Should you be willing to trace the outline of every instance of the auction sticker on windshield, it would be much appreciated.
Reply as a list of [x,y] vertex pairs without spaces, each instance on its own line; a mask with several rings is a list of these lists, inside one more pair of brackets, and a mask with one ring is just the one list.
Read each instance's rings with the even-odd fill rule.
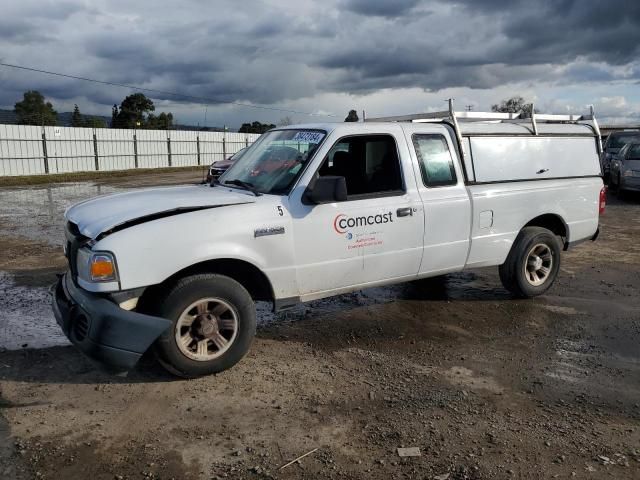
[[292,139],[294,141],[309,143],[319,143],[325,135],[323,132],[313,131],[298,131]]

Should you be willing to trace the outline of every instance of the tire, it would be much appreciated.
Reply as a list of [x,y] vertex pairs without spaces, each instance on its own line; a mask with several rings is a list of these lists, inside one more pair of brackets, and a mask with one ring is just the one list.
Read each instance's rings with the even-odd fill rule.
[[518,297],[529,298],[543,294],[551,287],[557,276],[560,266],[561,247],[558,237],[548,230],[540,227],[525,227],[519,233],[504,264],[500,265],[499,270],[500,278],[504,287]]
[[169,372],[181,377],[192,378],[221,372],[232,367],[243,358],[250,348],[256,329],[255,303],[249,293],[240,283],[226,276],[214,274],[200,274],[180,279],[161,299],[154,310],[157,315],[172,320],[172,326],[155,342],[155,349],[159,361]]

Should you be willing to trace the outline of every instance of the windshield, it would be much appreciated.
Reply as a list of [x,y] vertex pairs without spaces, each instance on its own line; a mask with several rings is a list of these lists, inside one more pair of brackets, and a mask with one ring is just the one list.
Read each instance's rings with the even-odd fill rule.
[[628,143],[632,141],[640,141],[640,134],[636,133],[631,134],[612,134],[607,144],[607,148],[614,148],[619,149]]
[[240,186],[245,185],[260,193],[281,194],[287,194],[326,135],[326,132],[318,130],[306,130],[288,129],[267,132],[234,163],[220,179],[221,184]]

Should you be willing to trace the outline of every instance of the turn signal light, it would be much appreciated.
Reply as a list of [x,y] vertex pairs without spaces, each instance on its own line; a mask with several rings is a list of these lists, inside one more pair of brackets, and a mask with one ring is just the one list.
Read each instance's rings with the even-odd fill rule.
[[114,260],[110,255],[104,254],[95,254],[91,260],[90,269],[91,279],[94,281],[116,281],[116,272]]

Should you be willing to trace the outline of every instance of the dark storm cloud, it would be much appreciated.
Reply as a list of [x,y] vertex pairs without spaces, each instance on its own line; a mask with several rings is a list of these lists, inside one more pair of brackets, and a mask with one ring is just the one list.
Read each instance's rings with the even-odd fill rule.
[[507,36],[520,44],[520,49],[512,51],[511,59],[515,60],[519,57],[520,63],[551,61],[560,62],[570,60],[576,56],[583,56],[589,59],[614,64],[623,64],[636,59],[640,50],[640,2],[612,1],[607,2],[591,1],[564,1],[562,11],[556,11],[554,3],[548,2],[541,8],[528,8],[526,18],[509,17],[504,31]]
[[624,0],[539,0],[534,2],[517,0],[505,7],[504,2],[497,0],[469,0],[456,2],[471,14],[492,17],[500,26],[498,31],[513,43],[502,60],[518,64],[529,63],[546,63],[562,62],[581,56],[595,60],[618,64],[626,63],[637,58],[640,51],[640,2]]
[[388,17],[398,17],[407,13],[420,3],[420,0],[395,0],[391,1],[387,0],[343,0],[342,4],[345,10],[364,15]]
[[[369,24],[363,22],[339,50],[329,52],[319,60],[319,66],[330,69],[341,69],[357,74],[343,76],[347,81],[335,83],[335,87],[354,92],[400,85],[413,81],[415,86],[436,90],[449,86],[465,86],[473,88],[486,88],[521,79],[523,71],[532,71],[526,66],[540,66],[538,73],[543,76],[531,80],[549,80],[561,82],[563,78],[556,78],[556,69],[579,59],[616,66],[637,61],[640,54],[640,2],[559,1],[511,2],[506,9],[504,2],[496,0],[472,0],[453,3],[440,2],[441,11],[435,13],[417,9],[397,15],[393,22]],[[603,68],[582,66],[583,77],[579,77],[580,69],[574,68],[565,80],[582,81],[612,80],[612,74]]]
[[[269,3],[251,0],[242,3],[186,1],[171,9],[152,0],[114,0],[88,8],[85,3],[26,0],[9,6],[0,19],[0,55],[4,61],[160,90],[172,91],[224,101],[237,101],[270,104],[310,98],[327,92],[368,93],[384,89],[417,87],[431,92],[447,87],[493,88],[517,82],[572,84],[640,79],[640,2],[549,0],[532,1],[464,0],[453,2],[441,0],[331,0],[323,3],[286,0]],[[103,105],[118,104],[129,91],[72,81],[12,73],[0,68],[0,104],[12,105],[23,90],[38,87],[48,96],[61,99],[90,98]],[[158,99],[177,100],[173,96],[157,94]]]
[[14,42],[18,42],[27,44],[31,43],[47,41],[49,37],[37,27],[23,20],[13,21],[1,17],[0,22],[0,41]]

